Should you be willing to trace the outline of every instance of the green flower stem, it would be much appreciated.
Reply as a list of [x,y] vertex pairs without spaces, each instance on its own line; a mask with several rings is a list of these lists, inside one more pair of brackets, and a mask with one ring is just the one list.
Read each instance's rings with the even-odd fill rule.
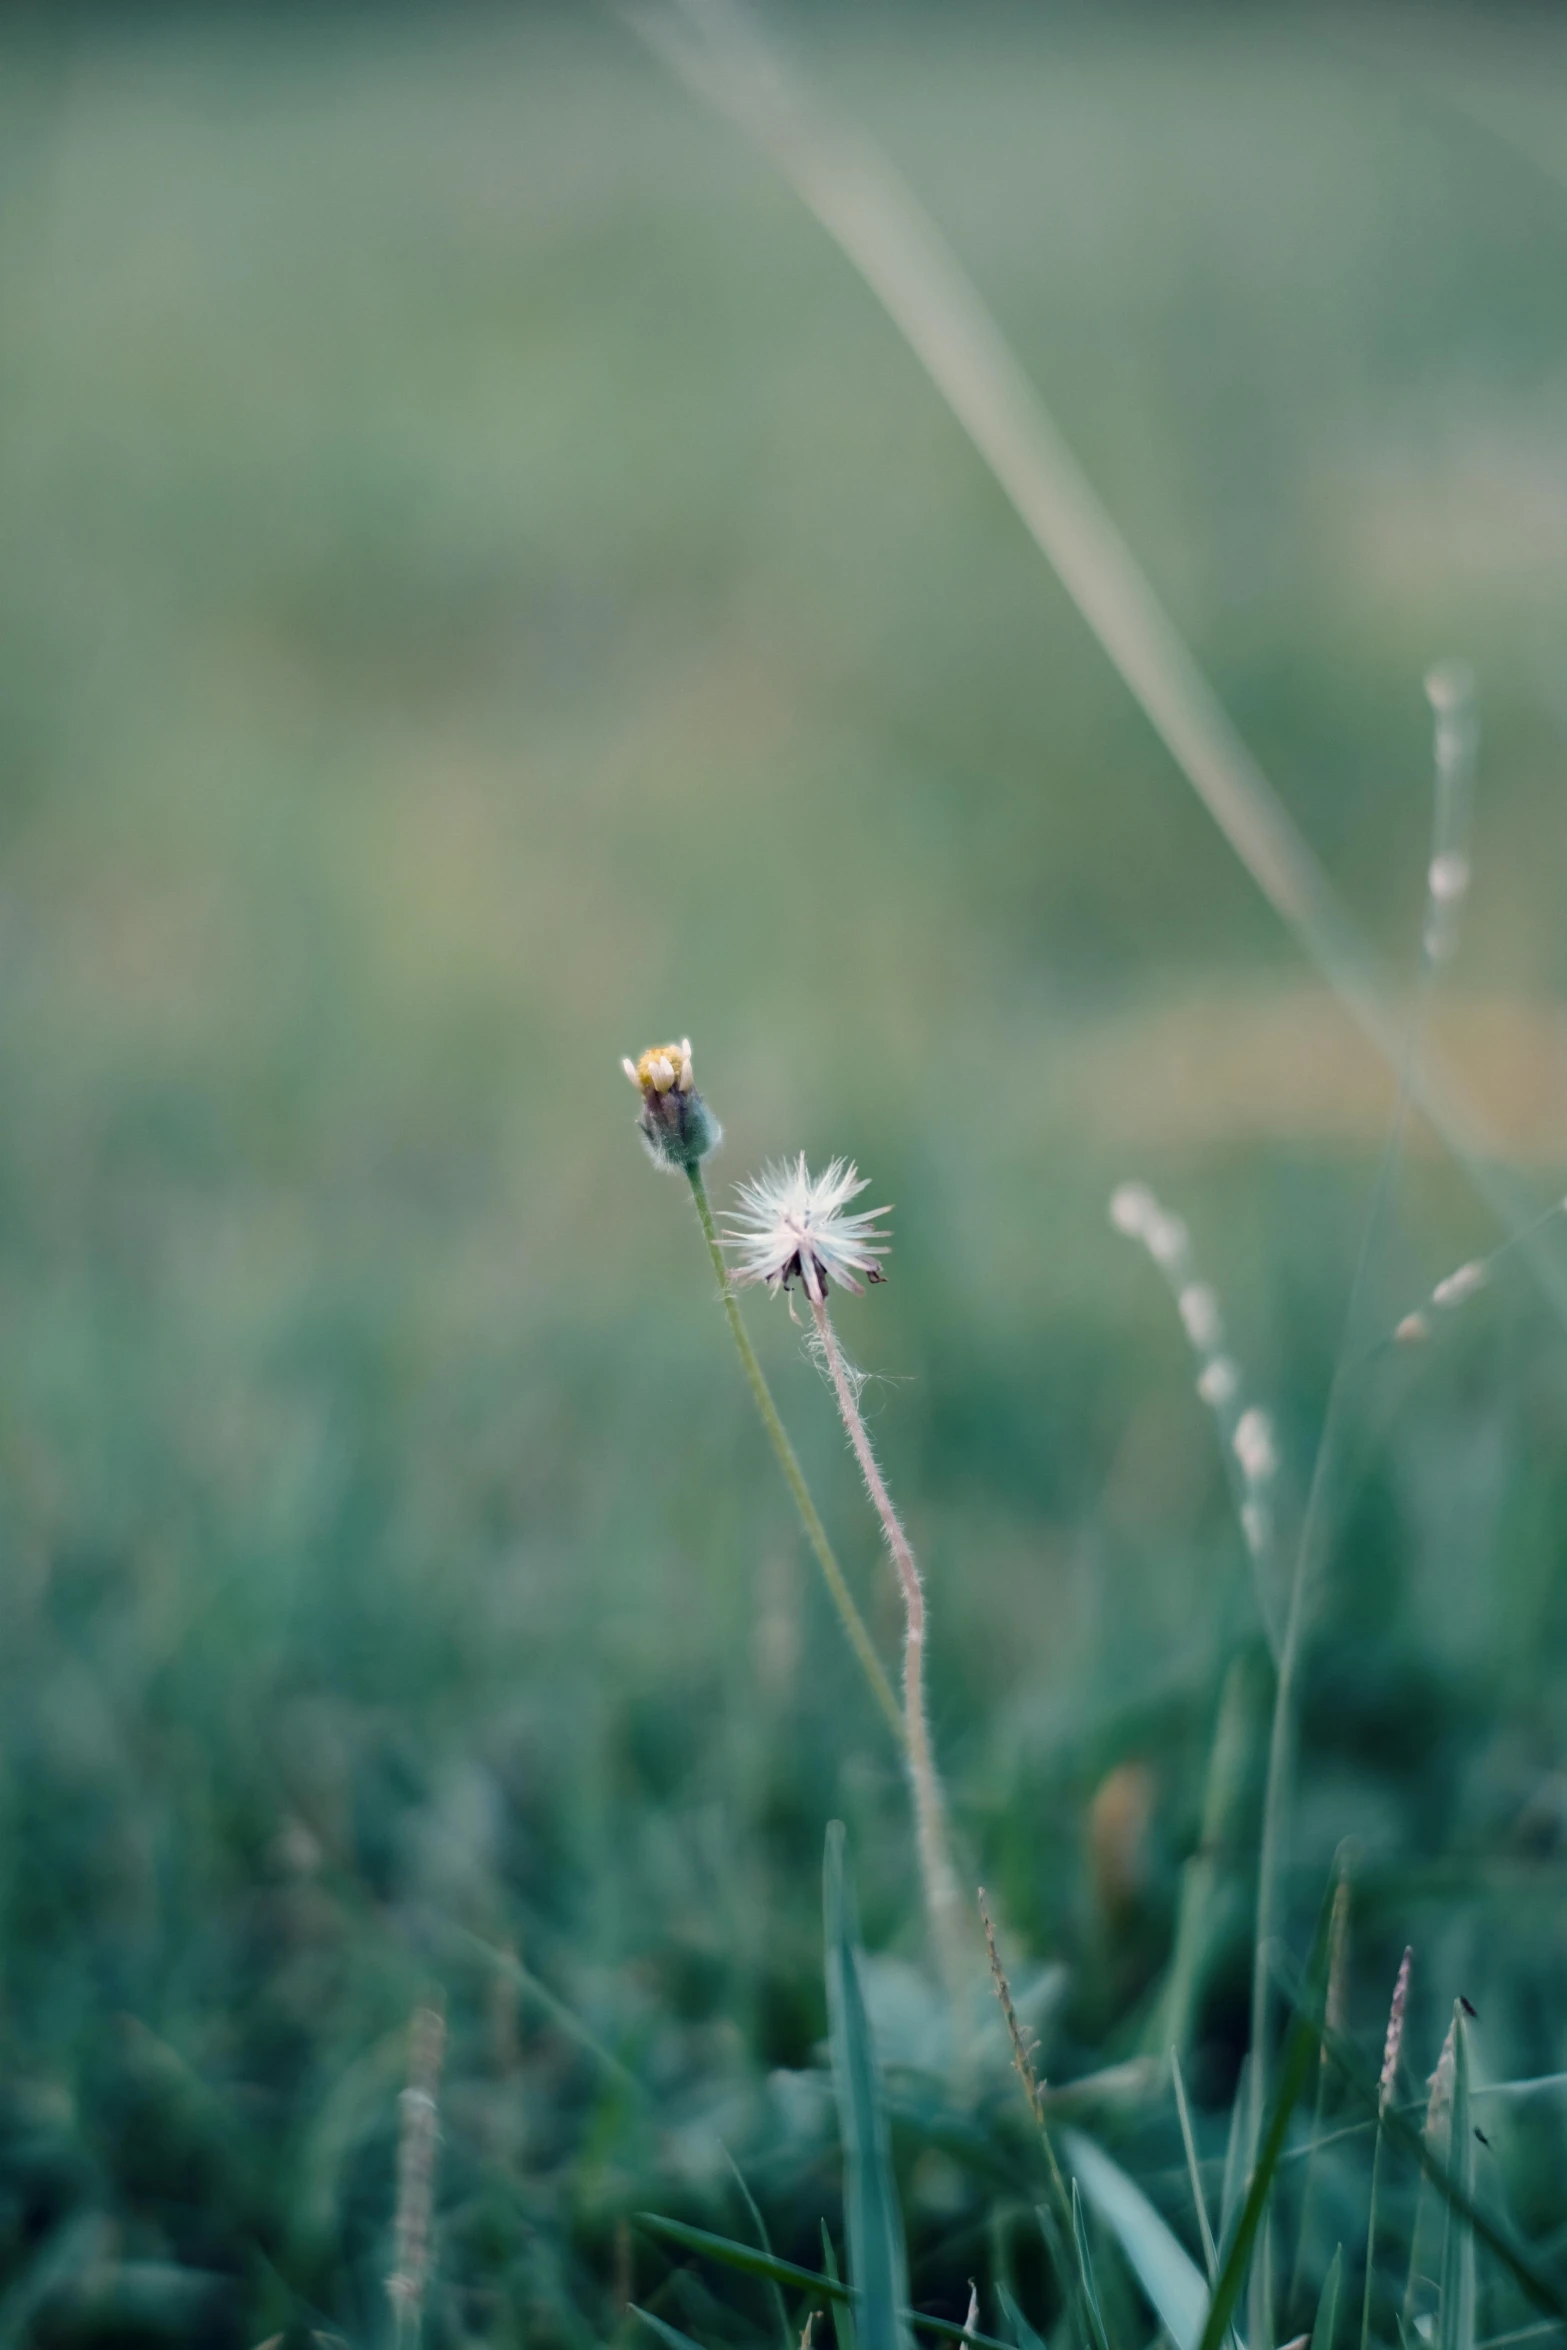
[[878,1703],[901,1748],[907,1743],[904,1719],[891,1684],[844,1577],[749,1338],[720,1245],[699,1164],[686,1168],[696,1209],[719,1284],[721,1301],[760,1417],[845,1630]]

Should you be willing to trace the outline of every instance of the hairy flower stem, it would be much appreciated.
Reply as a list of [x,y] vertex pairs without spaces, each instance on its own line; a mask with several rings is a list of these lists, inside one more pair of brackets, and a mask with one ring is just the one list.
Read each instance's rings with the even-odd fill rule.
[[727,1265],[723,1256],[700,1167],[694,1164],[686,1169],[699,1220],[719,1284],[720,1296],[752,1397],[845,1630],[878,1704],[901,1746],[907,1741],[904,1717],[885,1670],[844,1577],[745,1328]]
[[925,1607],[922,1583],[912,1549],[882,1476],[860,1412],[856,1384],[837,1341],[824,1298],[810,1300],[815,1324],[843,1420],[870,1498],[879,1517],[899,1581],[905,1614],[904,1679],[904,1740],[915,1811],[916,1837],[925,1903],[938,1958],[953,1990],[962,1991],[966,1972],[966,1956],[957,1883],[949,1853],[944,1802],[930,1742],[924,1687]]

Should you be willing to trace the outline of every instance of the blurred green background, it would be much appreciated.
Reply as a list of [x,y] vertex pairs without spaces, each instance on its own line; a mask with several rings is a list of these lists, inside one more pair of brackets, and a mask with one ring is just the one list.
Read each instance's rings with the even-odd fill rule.
[[[778,1153],[845,1154],[895,1203],[892,1279],[840,1316],[930,1580],[934,1717],[966,1857],[983,1868],[1024,1971],[1062,1961],[1045,2061],[1070,2076],[1145,2042],[1220,1692],[1250,1636],[1245,1566],[1170,1300],[1103,1201],[1130,1173],[1189,1219],[1298,1493],[1307,1474],[1390,1094],[1211,826],[902,344],[811,220],[734,133],[706,115],[609,16],[425,11],[12,14],[0,25],[0,2340],[383,2338],[397,2112],[412,2005],[446,1999],[437,2341],[590,2343],[667,2263],[626,2221],[648,2201],[735,2224],[729,2145],[797,2256],[837,2193],[819,2106],[822,1831],[848,1820],[870,1942],[918,2008],[923,1954],[896,1761],[830,1621],[727,1347],[682,1187],[649,1170],[619,1057],[688,1032],[726,1130],[714,1191]],[[1430,820],[1423,677],[1462,654],[1480,679],[1476,890],[1438,1026],[1543,1203],[1567,1165],[1567,27],[1553,14],[855,8],[787,21],[815,77],[884,144],[955,245],[1248,739],[1368,930],[1412,970]],[[1498,2074],[1566,2063],[1567,1342],[1521,1270],[1499,1276],[1439,1345],[1367,1380],[1353,1506],[1334,1529],[1292,1822],[1291,1934],[1305,1931],[1336,1847],[1359,1839],[1352,2020],[1369,2037],[1400,1949],[1418,1948],[1419,2067],[1462,1988]],[[746,1309],[857,1589],[891,1655],[890,1582],[828,1402],[780,1306]],[[995,2260],[983,2178],[902,2138],[916,2293],[955,2311]],[[1495,1235],[1419,1136],[1372,1282],[1388,1322]],[[1246,1802],[1191,2053],[1200,2106],[1227,2101],[1246,2028]],[[1562,2151],[1552,2108],[1530,2104],[1542,2182]]]

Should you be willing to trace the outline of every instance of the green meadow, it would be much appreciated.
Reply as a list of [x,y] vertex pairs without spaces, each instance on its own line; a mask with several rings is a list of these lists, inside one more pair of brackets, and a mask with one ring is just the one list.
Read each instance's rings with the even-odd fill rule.
[[[638,2215],[758,2242],[811,2271],[859,2263],[859,2350],[887,2350],[861,2237],[846,2245],[843,2134],[851,2074],[890,2149],[848,2207],[901,2211],[913,2308],[1028,2350],[1197,2350],[1145,2263],[1205,2260],[1168,2057],[1224,2256],[1254,2163],[1244,2133],[1259,1839],[1275,1677],[1212,1416],[1166,1284],[1110,1224],[1111,1188],[1153,1184],[1214,1288],[1248,1395],[1272,1420],[1279,1571],[1288,1574],[1396,1090],[1225,843],[955,422],[844,257],[766,160],[684,88],[613,13],[415,9],[13,12],[0,24],[0,2344],[651,2344],[640,2306],[706,2350],[797,2339],[813,2289],[770,2290]],[[1477,680],[1473,887],[1426,1023],[1542,1211],[1567,1185],[1567,28],[1551,13],[875,6],[780,13],[773,30],[841,118],[856,123],[919,193],[1403,999],[1414,990],[1431,826],[1432,726],[1422,681],[1448,659]],[[1413,2133],[1460,1994],[1473,2005],[1428,2147],[1550,2284],[1567,2252],[1567,1230],[1509,1251],[1423,1346],[1378,1341],[1502,1232],[1417,1117],[1365,1265],[1295,1702],[1274,1957],[1299,1982],[1337,1869],[1331,2024],[1374,2080],[1394,1975],[1414,1947],[1397,2102]],[[666,1036],[725,1126],[715,1202],[768,1160],[851,1158],[891,1207],[889,1281],[836,1306],[864,1410],[926,1575],[929,1700],[964,1893],[982,1881],[1081,2196],[1083,2263],[990,2000],[976,1912],[972,2013],[945,1997],[927,1947],[906,1789],[743,1386],[678,1176],[655,1173],[619,1061]],[[1277,2343],[1311,2333],[1339,2246],[1338,2350],[1478,2350],[1558,2308],[1420,2171],[1410,2144],[1384,2145],[1368,2331],[1361,2335],[1372,2109],[1342,2070],[1312,2058],[1273,2171],[1271,2323]],[[813,1491],[889,1671],[902,1619],[835,1412],[785,1304],[742,1304]],[[417,2320],[389,2305],[412,2017],[444,2011],[429,2274]],[[865,1956],[838,1906],[825,1948],[870,2020],[827,2056],[822,1855],[842,1820]],[[1131,2219],[1068,2126],[1139,2191]]]

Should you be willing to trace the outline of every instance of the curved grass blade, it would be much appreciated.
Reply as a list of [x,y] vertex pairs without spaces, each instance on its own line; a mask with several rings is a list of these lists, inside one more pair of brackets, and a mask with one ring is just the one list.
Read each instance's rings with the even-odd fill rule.
[[1147,2297],[1178,2350],[1196,2350],[1210,2298],[1208,2286],[1188,2252],[1139,2187],[1094,2142],[1075,2132],[1063,2133],[1063,2145],[1077,2184],[1115,2235]]
[[[762,2249],[771,2254],[772,2246],[764,2218],[738,2165],[726,2149],[726,2156]],[[772,2305],[782,2350],[795,2350],[795,2338],[789,2323],[780,2288],[776,2280],[768,2280]]]
[[1342,2246],[1337,2249],[1322,2286],[1309,2350],[1333,2350],[1333,2341],[1342,2276]]
[[1225,2252],[1232,2241],[1240,2210],[1244,2175],[1244,2147],[1246,2124],[1250,2106],[1251,2059],[1249,2054],[1243,2059],[1237,2079],[1222,2183],[1219,2246]]
[[1453,2026],[1453,2089],[1447,2157],[1448,2176],[1453,2190],[1444,2229],[1438,2342],[1441,2350],[1474,2350],[1476,2285],[1474,2232],[1459,2205],[1474,2202],[1474,2141],[1470,2111],[1468,2033],[1462,2006],[1455,2003]]
[[847,2288],[834,2275],[819,2273],[746,2244],[662,2215],[637,2213],[637,2223],[666,2240],[738,2271],[838,2300],[848,2300]]
[[1274,2092],[1256,2147],[1251,2179],[1213,2293],[1201,2334],[1200,2350],[1219,2350],[1230,2324],[1271,2196],[1274,2176],[1283,2152],[1290,2116],[1306,2087],[1326,2028],[1322,2021],[1333,1905],[1331,1895],[1320,1914],[1306,1975],[1306,2003],[1296,2009]]
[[835,2335],[839,2350],[857,2350],[852,2300],[847,2288],[843,2287],[836,2255],[827,2223],[824,2218],[820,2223],[820,2233],[824,2271],[837,2293],[834,2309]]
[[1072,2183],[1072,2211],[1074,2240],[1082,2299],[1092,2350],[1110,2350],[1083,2221],[1081,2194],[1075,2177]]
[[995,2288],[1000,2305],[1015,2339],[1016,2350],[1047,2350],[1042,2338],[1030,2324],[1005,2286],[998,2284]]
[[663,2341],[666,2350],[702,2350],[692,2337],[684,2333],[653,2313],[631,2302],[628,2306],[632,2314],[639,2319]]
[[[730,2268],[829,2300],[835,2304],[835,2327],[843,2328],[851,2300],[850,2290],[832,2268],[819,2273],[755,2247],[665,2216],[643,2212],[636,2214],[637,2224],[664,2240]],[[946,2340],[971,2343],[981,2350],[1015,2350],[1015,2345],[947,2320],[905,2308],[900,2314],[908,2325]]]
[[854,2290],[857,2337],[862,2350],[909,2350],[907,2272],[903,2227],[892,2170],[889,2135],[861,1977],[857,1921],[845,1864],[845,1830],[839,1821],[828,1826],[824,1867],[826,1972],[831,2054],[845,2164],[844,2201],[850,2277]]
[[1193,2201],[1198,2223],[1208,2281],[1211,2288],[1218,2271],[1218,2252],[1212,2233],[1185,2088],[1178,2056],[1172,2047],[1171,2054],[1172,2079]]

